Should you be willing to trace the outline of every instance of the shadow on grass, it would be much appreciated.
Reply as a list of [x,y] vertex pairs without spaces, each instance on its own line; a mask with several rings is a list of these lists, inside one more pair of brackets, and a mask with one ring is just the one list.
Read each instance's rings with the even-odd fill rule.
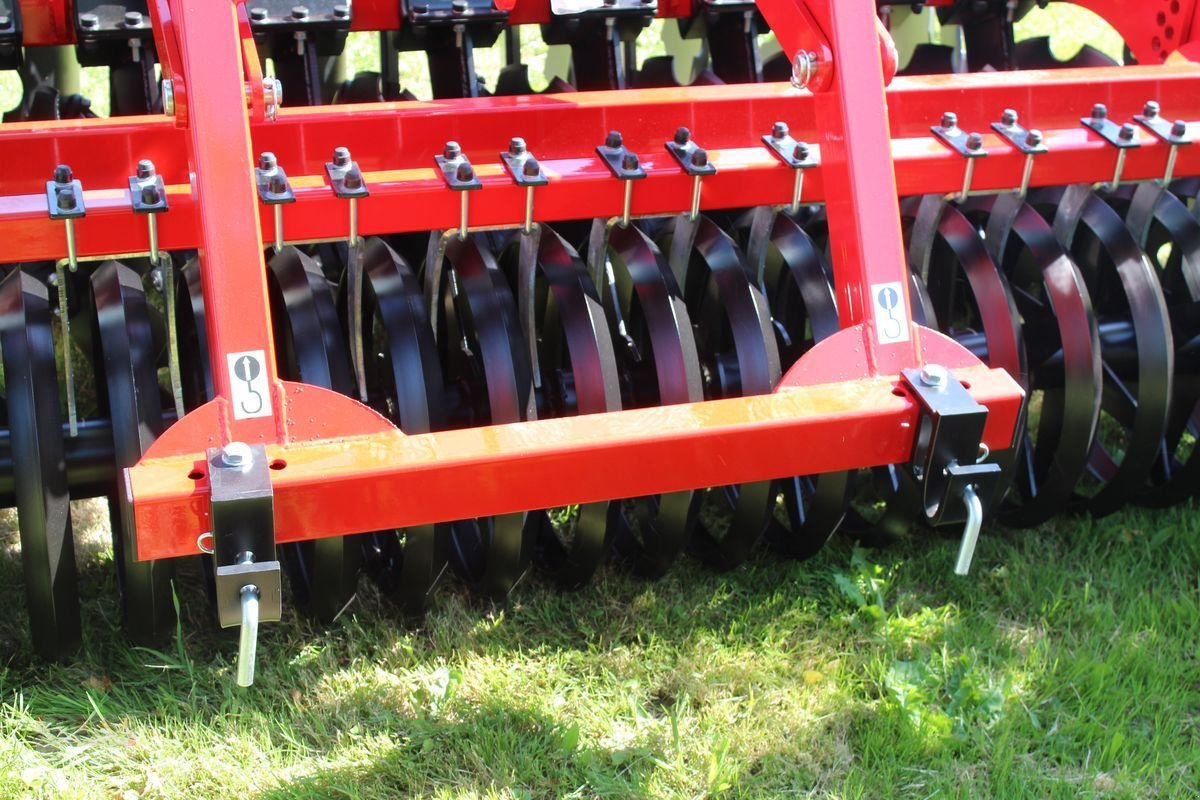
[[580,745],[578,728],[563,725],[555,719],[529,711],[490,703],[481,707],[465,709],[452,720],[395,717],[381,720],[375,727],[359,727],[354,734],[369,757],[360,763],[330,767],[296,779],[282,781],[280,785],[257,795],[264,800],[427,796],[441,789],[472,797],[508,790],[524,797],[559,797],[577,792],[585,796],[640,797],[655,766],[652,753],[637,748],[623,749]]

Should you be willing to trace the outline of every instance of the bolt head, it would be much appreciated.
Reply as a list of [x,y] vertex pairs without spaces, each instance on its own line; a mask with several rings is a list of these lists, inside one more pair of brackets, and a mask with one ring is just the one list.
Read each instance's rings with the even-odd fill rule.
[[1188,126],[1186,122],[1182,120],[1178,120],[1173,123],[1171,130],[1171,135],[1176,138],[1181,138],[1187,135],[1188,130]]
[[707,167],[709,163],[709,158],[707,152],[702,148],[696,148],[691,155],[691,163],[694,167],[701,168]]
[[277,167],[277,160],[275,154],[269,151],[265,151],[260,154],[258,163],[259,169],[269,172]]
[[980,150],[983,145],[983,137],[980,133],[974,132],[968,135],[968,137],[965,144],[968,151],[974,152]]
[[771,134],[772,138],[778,140],[783,139],[789,135],[789,128],[787,124],[781,121],[773,123]]
[[1093,121],[1102,121],[1108,118],[1108,111],[1106,105],[1097,103],[1093,107],[1091,117]]
[[457,181],[465,183],[473,181],[475,176],[474,170],[470,164],[464,161],[458,165],[455,171],[455,177]]
[[284,178],[281,174],[277,173],[268,178],[268,191],[278,195],[287,193],[287,184]]
[[291,10],[291,15],[294,19],[301,20],[307,19],[309,15],[309,9],[304,6],[294,6]]
[[681,146],[687,145],[691,137],[690,130],[686,127],[681,126],[676,131],[673,139],[675,144]]
[[333,7],[333,14],[336,19],[348,19],[350,16],[350,9],[348,5],[342,4],[338,4]]
[[10,26],[11,22],[11,16],[4,14],[0,14],[0,29],[6,29]]
[[1122,125],[1119,132],[1119,138],[1123,141],[1133,141],[1136,137],[1136,129],[1132,124],[1128,123]]
[[237,441],[226,444],[222,449],[220,455],[221,465],[227,467],[241,469],[249,467],[253,461],[253,452],[249,444]]
[[947,381],[948,377],[948,373],[946,369],[940,365],[934,364],[925,364],[920,371],[920,379],[923,384],[932,387],[942,387]]
[[539,162],[534,157],[530,156],[524,162],[522,169],[524,176],[531,178],[539,176],[541,170]]
[[1152,119],[1156,118],[1160,113],[1160,104],[1155,101],[1148,101],[1145,105],[1143,111],[1143,116]]
[[164,279],[161,270],[156,269],[151,272],[151,282],[156,291],[163,291]]
[[268,9],[261,7],[255,7],[250,9],[249,14],[251,21],[256,22],[261,22],[266,21],[269,17]]
[[451,8],[453,13],[458,14],[463,14],[467,12],[469,8],[469,3],[465,0],[452,0]]
[[57,205],[60,210],[68,211],[74,209],[76,205],[76,197],[73,187],[69,187],[57,190],[56,195],[56,199]]
[[1042,132],[1036,128],[1027,132],[1026,140],[1026,145],[1033,148],[1041,146],[1044,140],[1044,136]]
[[155,167],[152,161],[147,159],[143,159],[138,161],[136,168],[136,175],[140,180],[144,180],[153,177],[156,173]]
[[527,146],[525,140],[520,137],[513,137],[510,141],[508,151],[510,155],[517,156],[521,155],[527,152]]
[[141,200],[144,205],[157,205],[161,199],[158,187],[154,184],[150,184],[142,187],[141,192]]
[[798,161],[807,161],[811,153],[811,148],[807,142],[800,141],[796,143],[793,153],[793,158]]
[[334,149],[332,161],[334,165],[340,168],[348,167],[351,162],[351,154],[347,147],[338,147]]
[[73,174],[71,168],[67,165],[59,165],[55,168],[53,178],[56,183],[61,184],[68,184],[72,182],[73,178]]
[[79,15],[78,20],[81,27],[89,30],[98,28],[99,24],[99,19],[97,15],[93,13],[87,13]]
[[1018,112],[1013,109],[1005,109],[1002,114],[1000,120],[1001,124],[1007,127],[1011,127],[1017,124],[1019,117]]
[[462,155],[462,147],[455,141],[447,141],[444,147],[443,154],[443,158],[451,161],[459,159]]
[[605,141],[605,147],[612,149],[618,149],[622,147],[623,143],[623,138],[620,132],[616,131],[610,131],[607,135]]
[[633,153],[626,153],[622,159],[621,166],[622,170],[629,172],[637,171],[639,167],[639,159],[637,155]]
[[362,187],[362,181],[361,174],[356,171],[347,171],[342,180],[344,188],[351,190],[356,190]]
[[953,129],[958,127],[958,119],[956,113],[952,112],[944,112],[941,118],[941,127],[945,129]]
[[137,11],[127,11],[124,16],[124,23],[126,27],[140,27],[143,23],[143,15]]

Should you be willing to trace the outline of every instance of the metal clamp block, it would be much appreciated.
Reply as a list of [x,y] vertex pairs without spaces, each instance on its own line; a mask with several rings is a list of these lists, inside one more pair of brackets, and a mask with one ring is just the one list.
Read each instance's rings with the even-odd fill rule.
[[54,179],[46,181],[46,192],[47,206],[50,218],[56,220],[72,219],[85,216],[86,210],[81,182],[73,177],[72,171],[65,164],[55,168]]
[[369,196],[369,191],[357,162],[352,160],[348,149],[343,147],[337,147],[334,152],[333,161],[325,163],[325,169],[332,189],[336,197],[343,199],[359,199]]
[[234,442],[223,448],[212,448],[207,451],[218,618],[222,627],[233,627],[242,624],[242,587],[249,585],[257,586],[259,594],[259,616],[262,621],[278,621],[282,613],[280,567],[275,557],[273,490],[265,446]]
[[470,191],[482,189],[482,184],[471,164],[456,141],[446,142],[442,155],[435,156],[435,162],[444,181],[450,189],[458,191]]
[[1106,105],[1096,103],[1090,117],[1081,118],[1081,124],[1086,128],[1098,134],[1111,145],[1119,149],[1113,178],[1108,187],[1111,192],[1119,188],[1128,150],[1142,146],[1135,127],[1131,124],[1118,125],[1109,119]]
[[956,572],[964,575],[969,567],[983,511],[983,499],[992,497],[1001,476],[1000,465],[993,463],[978,463],[988,409],[974,400],[963,385],[944,368],[937,365],[927,365],[920,369],[904,370],[901,377],[921,407],[910,467],[912,476],[922,492],[922,504],[927,521],[933,525],[968,523],[964,532],[963,547]]
[[771,133],[763,136],[762,140],[773,155],[795,171],[795,175],[790,209],[791,213],[796,213],[799,209],[802,194],[804,171],[819,165],[808,143],[796,140],[792,137],[786,123],[777,122],[773,125]]
[[294,203],[296,199],[285,172],[278,164],[274,154],[265,152],[260,155],[258,164],[255,169],[255,181],[260,201],[265,204],[272,205]]
[[168,210],[168,204],[164,181],[161,176],[157,174],[153,163],[148,160],[143,160],[138,163],[135,175],[129,177],[132,211],[139,214],[155,214],[164,212]]

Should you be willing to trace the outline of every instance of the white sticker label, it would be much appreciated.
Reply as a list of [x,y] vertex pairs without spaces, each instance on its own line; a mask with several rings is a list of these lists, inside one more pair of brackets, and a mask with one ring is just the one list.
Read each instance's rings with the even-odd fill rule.
[[232,388],[232,401],[235,420],[272,416],[272,410],[268,383],[265,368],[265,352],[261,350],[227,354],[227,360],[230,383]]
[[879,343],[886,344],[909,341],[909,324],[907,310],[904,305],[904,294],[901,282],[889,282],[872,285],[870,289],[875,307],[875,317]]

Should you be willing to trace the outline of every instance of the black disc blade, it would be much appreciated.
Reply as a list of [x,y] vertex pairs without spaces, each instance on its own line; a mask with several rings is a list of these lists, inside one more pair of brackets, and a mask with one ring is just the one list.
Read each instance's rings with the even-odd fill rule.
[[[271,259],[269,270],[277,355],[281,377],[348,394],[354,392],[354,381],[332,291],[318,263],[293,247],[286,247]],[[361,544],[356,537],[325,537],[279,546],[282,559],[288,570],[296,603],[301,609],[324,621],[334,620],[354,598],[361,561]]]
[[[156,349],[145,292],[139,275],[123,263],[109,261],[101,264],[91,276],[92,297],[95,311],[93,340],[99,411],[111,419],[115,465],[120,470],[134,466],[163,430],[163,412],[156,368]],[[138,561],[132,511],[127,492],[115,484],[109,494],[114,556],[122,598],[122,611],[127,631],[135,643],[152,646],[160,643],[174,627],[176,617],[172,592],[173,561]]]
[[73,653],[80,644],[81,628],[76,569],[70,511],[49,298],[46,286],[17,268],[0,285],[0,346],[5,370],[8,418],[14,464],[21,464],[14,477],[21,550],[32,639],[38,653],[48,659],[61,659]]
[[[382,404],[379,410],[395,422],[405,434],[420,434],[445,429],[445,398],[441,368],[419,280],[408,264],[382,240],[374,237],[364,244],[364,329],[368,394]],[[380,531],[364,536],[364,558],[366,569],[382,590],[408,614],[420,615],[427,609],[435,589],[447,569],[449,554],[449,524],[413,526],[402,531]]]

